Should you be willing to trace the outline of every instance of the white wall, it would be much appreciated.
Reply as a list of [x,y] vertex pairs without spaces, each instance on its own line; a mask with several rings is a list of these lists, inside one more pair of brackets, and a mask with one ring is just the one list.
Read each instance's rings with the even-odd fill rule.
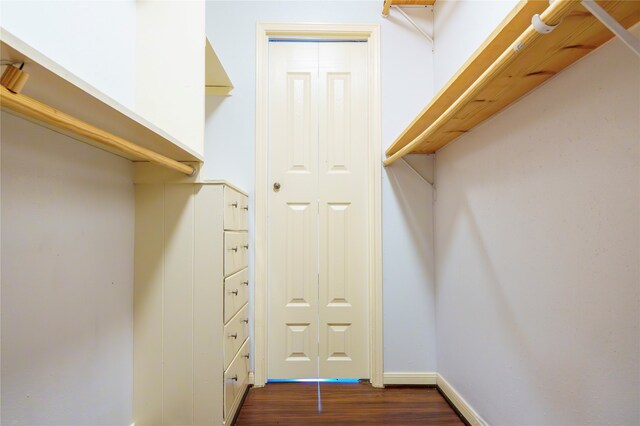
[[435,17],[436,47],[434,51],[434,88],[436,92],[440,90],[467,60],[480,46],[517,4],[519,0],[444,0],[435,2],[434,13]]
[[62,1],[26,1],[4,0],[0,4],[0,25],[12,33],[62,65],[71,72],[122,104],[132,108],[135,100],[135,72],[136,0]]
[[[382,139],[384,150],[424,106],[432,95],[432,53],[427,41],[394,11],[388,20],[381,18],[381,1],[321,1],[287,2],[217,1],[207,3],[207,34],[235,87],[232,97],[226,98],[208,97],[206,107],[205,177],[210,178],[225,178],[254,194],[255,92],[255,28],[257,22],[355,22],[380,24],[382,33]],[[383,171],[383,256],[385,372],[430,372],[436,370],[433,289],[433,260],[431,206],[431,190],[401,162]],[[431,13],[426,9],[406,9],[424,24],[430,24]]]
[[[616,40],[549,81],[545,85],[436,154],[436,295],[438,370],[490,424],[556,425],[561,424],[640,424],[640,182],[640,60]],[[462,62],[489,32],[477,36],[467,26],[484,18],[486,9],[493,28],[501,18],[493,2],[485,9],[469,3],[454,3],[445,22],[440,23],[436,10],[436,28],[448,26],[437,34],[436,74],[441,85],[454,70],[452,65]]]
[[2,345],[1,349],[2,409],[0,423],[22,425],[128,425],[132,417],[132,324],[134,197],[131,162],[2,112],[1,144],[2,217],[1,252],[1,309]]
[[201,154],[204,150],[204,91],[205,5],[204,1],[167,1],[137,1],[136,48],[136,87],[135,110],[140,114],[192,149]]

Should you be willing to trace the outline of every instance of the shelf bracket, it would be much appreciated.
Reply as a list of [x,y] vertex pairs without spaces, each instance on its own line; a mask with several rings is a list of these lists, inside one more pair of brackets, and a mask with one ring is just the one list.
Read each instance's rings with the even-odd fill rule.
[[626,29],[593,0],[584,0],[580,3],[586,9],[615,35],[619,38],[631,49],[640,57],[640,39],[639,39]]
[[[424,31],[403,9],[396,5],[392,5],[391,8],[395,9],[422,35],[429,41],[432,46],[433,46],[434,42],[433,38],[425,31]],[[383,15],[384,18],[389,17],[384,15]]]
[[435,190],[435,184],[431,182],[414,168],[405,158],[401,158],[400,160],[410,169],[412,170],[414,174],[422,180],[429,185]]

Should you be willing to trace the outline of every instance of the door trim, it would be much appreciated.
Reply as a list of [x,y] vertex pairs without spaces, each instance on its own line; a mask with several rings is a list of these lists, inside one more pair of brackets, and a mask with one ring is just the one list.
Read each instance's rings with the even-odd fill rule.
[[381,212],[381,173],[382,161],[381,138],[380,65],[380,29],[378,24],[310,24],[288,23],[258,23],[256,30],[256,119],[254,239],[255,270],[254,281],[254,319],[255,333],[254,368],[255,386],[264,386],[267,378],[267,279],[267,255],[268,143],[268,46],[270,38],[298,38],[364,40],[368,41],[369,99],[369,135],[371,148],[369,162],[369,234],[370,238],[369,309],[370,314],[369,361],[370,381],[374,387],[383,387],[383,342]]

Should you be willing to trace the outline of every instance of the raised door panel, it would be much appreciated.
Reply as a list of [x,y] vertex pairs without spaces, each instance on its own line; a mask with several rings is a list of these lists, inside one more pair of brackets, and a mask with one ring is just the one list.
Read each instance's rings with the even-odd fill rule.
[[319,47],[319,201],[319,247],[319,296],[320,376],[336,378],[368,378],[368,295],[369,277],[368,252],[369,248],[368,217],[368,120],[366,104],[368,104],[366,43],[322,43]]
[[318,231],[317,198],[318,146],[317,117],[317,45],[306,43],[270,43],[270,62],[269,173],[268,192],[269,196],[268,247],[269,259],[268,318],[268,378],[311,378],[317,376],[317,283]]

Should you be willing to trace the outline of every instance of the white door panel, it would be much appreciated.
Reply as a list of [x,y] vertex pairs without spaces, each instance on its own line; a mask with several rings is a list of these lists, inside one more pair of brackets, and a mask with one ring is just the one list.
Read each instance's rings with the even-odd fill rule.
[[320,372],[323,377],[351,377],[368,378],[368,248],[368,157],[368,129],[366,43],[321,43],[319,47],[319,152],[320,273],[319,288]]
[[278,193],[269,188],[269,233],[268,344],[269,378],[308,378],[317,376],[317,256],[318,221],[317,214],[317,155],[318,146],[317,123],[317,46],[294,43],[270,43],[270,56],[278,59],[270,61],[270,87],[269,166],[270,184],[277,182],[282,186]]
[[368,142],[366,43],[307,43],[270,43],[269,184],[280,183],[279,191],[269,188],[268,378],[311,378],[368,377],[368,212],[367,193]]

